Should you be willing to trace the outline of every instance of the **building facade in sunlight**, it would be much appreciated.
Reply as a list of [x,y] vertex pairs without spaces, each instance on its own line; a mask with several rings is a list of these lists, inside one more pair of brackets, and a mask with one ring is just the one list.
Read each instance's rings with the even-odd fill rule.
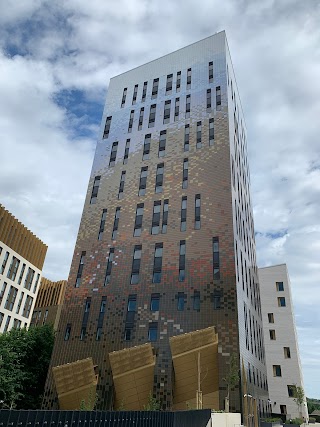
[[303,417],[307,420],[308,416],[306,397],[300,407],[295,402],[297,386],[304,388],[297,338],[293,306],[292,302],[290,281],[286,264],[272,266],[258,269],[260,285],[263,323],[269,392],[272,408],[272,413],[276,415],[285,415],[287,419]]
[[39,239],[0,204],[0,333],[6,332],[13,328],[20,328],[29,326],[39,287],[42,273],[43,266],[47,250],[47,246]]
[[[163,408],[186,408],[187,404],[196,406],[198,354],[200,355],[201,381],[203,406],[218,409],[224,409],[227,387],[224,379],[227,375],[232,354],[236,354],[236,363],[241,375],[241,381],[230,393],[230,406],[233,411],[242,411],[248,422],[269,411],[259,288],[257,273],[245,123],[225,34],[221,32],[212,36],[111,79],[80,227],[75,249],[44,399],[44,407],[57,408],[58,400],[51,368],[91,357],[99,372],[97,388],[99,408],[142,409],[151,392]],[[206,359],[206,346],[213,346],[212,361]],[[170,338],[188,334],[180,342],[181,348]],[[255,379],[250,384],[245,378],[250,375]]]

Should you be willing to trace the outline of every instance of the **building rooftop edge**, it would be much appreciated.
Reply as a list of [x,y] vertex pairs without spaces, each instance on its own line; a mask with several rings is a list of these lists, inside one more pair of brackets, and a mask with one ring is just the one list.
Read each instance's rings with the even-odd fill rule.
[[277,264],[263,267],[258,267],[258,271],[259,270],[267,268],[271,268],[279,266],[284,266],[282,265],[286,266],[288,264],[284,263],[279,263],[281,264]]

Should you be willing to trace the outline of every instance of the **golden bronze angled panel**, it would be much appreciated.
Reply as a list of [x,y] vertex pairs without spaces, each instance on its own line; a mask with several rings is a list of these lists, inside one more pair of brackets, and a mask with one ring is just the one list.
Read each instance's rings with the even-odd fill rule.
[[65,410],[75,410],[79,409],[83,403],[87,410],[92,410],[95,404],[96,388],[98,378],[95,374],[92,358],[85,359],[52,368],[54,380],[58,396],[60,409]]
[[170,338],[170,344],[172,355],[175,374],[174,395],[174,409],[186,409],[187,406],[196,407],[196,397],[198,388],[199,370],[200,367],[200,381],[204,408],[219,409],[218,343],[218,337],[213,326],[202,330],[176,336]]
[[109,357],[112,370],[113,380],[116,393],[116,399],[114,405],[115,409],[122,407],[126,410],[142,410],[148,402],[149,395],[153,390],[155,359],[151,344],[146,344],[109,353]]

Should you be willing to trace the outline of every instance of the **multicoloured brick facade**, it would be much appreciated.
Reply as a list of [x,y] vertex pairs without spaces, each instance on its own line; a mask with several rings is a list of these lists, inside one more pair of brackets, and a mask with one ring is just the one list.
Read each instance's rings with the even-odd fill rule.
[[[72,264],[51,365],[55,366],[89,357],[99,366],[98,407],[108,409],[113,407],[114,393],[108,353],[144,343],[151,337],[156,356],[154,395],[166,410],[173,406],[172,386],[174,379],[169,342],[171,336],[215,326],[219,337],[219,406],[223,409],[227,386],[223,379],[227,374],[231,353],[239,354],[239,365],[254,367],[255,383],[251,384],[251,394],[259,399],[262,413],[267,411],[266,373],[261,328],[261,316],[249,182],[245,125],[225,34],[221,32],[201,41],[113,78],[110,83],[101,128]],[[56,408],[57,401],[51,370],[49,371],[43,407]],[[230,408],[241,411],[242,403],[241,386],[231,393]],[[140,264],[136,260],[132,271],[134,249],[141,257],[138,280],[135,272]],[[151,296],[158,310],[151,311]],[[155,247],[162,258],[154,259]]]

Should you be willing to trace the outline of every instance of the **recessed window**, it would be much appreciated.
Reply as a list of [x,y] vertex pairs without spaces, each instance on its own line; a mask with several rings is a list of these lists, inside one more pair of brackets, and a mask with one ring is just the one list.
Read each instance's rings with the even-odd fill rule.
[[125,183],[126,171],[122,171],[121,174],[119,188],[118,195],[118,199],[122,199],[123,197],[124,187]]
[[221,291],[214,291],[213,297],[213,309],[216,310],[221,309],[221,300],[222,294],[221,296]]
[[154,127],[156,114],[156,104],[154,104],[150,106],[149,120],[148,125],[149,128]]
[[158,157],[163,157],[165,156],[166,144],[166,131],[164,130],[162,131],[160,131],[159,144]]
[[272,313],[268,313],[268,322],[270,323],[274,323],[274,314]]
[[181,83],[181,71],[179,71],[177,72],[176,83],[176,92],[179,92],[180,91]]
[[126,341],[130,341],[131,339],[132,333],[132,329],[130,328],[126,328],[124,334],[124,340]]
[[163,189],[163,185],[164,167],[164,163],[162,163],[157,165],[156,178],[155,189],[155,193],[161,193]]
[[103,139],[107,139],[109,135],[111,124],[112,116],[108,117],[107,116],[105,126],[104,130]]
[[145,135],[144,143],[143,152],[142,160],[146,160],[150,159],[150,155],[151,139],[151,134],[146,134],[148,135]]
[[162,229],[161,231],[164,235],[167,231],[168,217],[168,215],[169,200],[165,199],[163,205],[162,225]]
[[296,386],[294,385],[287,385],[288,392],[288,396],[293,398],[296,397]]
[[159,84],[159,78],[157,78],[153,80],[152,95],[152,99],[155,99],[157,97]]
[[211,118],[209,120],[209,146],[212,146],[214,143],[214,120],[215,119]]
[[126,100],[127,92],[127,88],[124,88],[123,93],[121,104],[121,108],[123,108],[125,104]]
[[161,282],[162,270],[162,263],[163,247],[163,243],[156,243],[155,245],[154,260],[153,273],[153,277],[152,282],[155,283],[159,283]]
[[127,311],[130,312],[136,312],[136,306],[137,304],[136,299],[136,295],[130,295],[128,299]]
[[285,297],[278,297],[278,306],[280,307],[284,307],[286,306],[286,302]]
[[119,207],[117,207],[115,213],[113,228],[112,235],[112,240],[115,240],[117,236],[118,229],[120,216],[120,212],[121,208]]
[[149,324],[148,339],[149,341],[153,342],[157,341],[157,338],[158,324],[155,322]]
[[151,295],[150,306],[150,311],[155,312],[155,311],[159,311],[160,301],[160,294],[153,294]]
[[138,89],[138,85],[137,83],[134,87],[134,89],[132,101],[132,105],[136,104],[137,96]]
[[220,268],[219,241],[219,237],[213,237],[213,278],[217,280],[220,279]]
[[197,126],[196,143],[196,148],[198,149],[202,147],[202,125],[200,120],[198,123],[197,121]]
[[77,275],[75,286],[75,287],[79,287],[81,283],[82,274],[84,266],[85,259],[86,253],[86,251],[82,251],[79,262],[78,270]]
[[179,257],[179,281],[181,282],[185,280],[185,276],[186,260],[186,242],[185,240],[181,240],[180,242]]
[[178,311],[182,311],[184,310],[185,298],[184,294],[182,293],[178,293],[177,304],[177,309]]
[[200,292],[195,290],[194,292],[193,299],[193,310],[200,311]]
[[273,365],[273,376],[276,377],[281,377],[282,375],[281,370],[281,366],[279,365]]
[[213,61],[209,62],[209,83],[212,83],[213,81],[213,62],[211,62]]
[[11,262],[7,275],[7,279],[8,278],[13,281],[15,280],[18,268],[19,268],[20,260],[14,256],[13,255]]
[[287,359],[291,358],[291,356],[290,347],[284,347],[284,358]]
[[105,224],[107,213],[107,209],[103,209],[101,217],[99,231],[98,236],[98,240],[102,240],[102,237],[104,232]]
[[106,309],[107,297],[102,297],[101,303],[100,306],[100,313],[104,313]]
[[147,89],[148,82],[144,82],[143,88],[141,101],[144,102],[145,102],[146,97]]
[[142,225],[144,208],[144,204],[142,203],[137,205],[136,212],[135,222],[134,229],[134,237],[138,237],[141,236],[142,229]]
[[218,86],[216,88],[216,105],[217,109],[219,109],[221,105],[221,88],[222,87]]
[[180,231],[186,231],[186,227],[187,213],[187,196],[183,196],[185,197],[182,197],[181,208],[181,220]]
[[184,151],[189,151],[189,143],[190,133],[190,129],[189,125],[185,125],[184,143]]
[[86,327],[82,327],[80,333],[80,339],[82,342],[85,338],[86,332]]
[[276,335],[275,330],[269,330],[270,340],[276,340]]
[[114,248],[110,248],[109,252],[109,256],[107,262],[106,273],[105,277],[104,286],[105,286],[110,283],[111,279],[111,274],[114,257]]
[[64,339],[65,341],[69,340],[71,332],[71,324],[67,324],[65,332]]
[[286,415],[287,414],[287,410],[286,405],[280,405],[280,411],[282,415]]
[[94,179],[93,187],[91,196],[90,200],[90,204],[95,204],[97,200],[97,197],[100,184],[101,176],[96,176]]
[[188,91],[191,87],[191,69],[190,67],[187,71],[187,85],[186,87]]
[[147,178],[148,174],[148,167],[146,166],[147,167],[142,167],[141,170],[139,184],[139,196],[145,195],[146,191]]
[[171,104],[171,100],[167,100],[166,102],[165,100],[164,111],[163,124],[166,124],[170,122],[170,118]]
[[284,286],[283,282],[276,282],[276,287],[277,291],[284,291]]
[[96,341],[100,341],[101,340],[102,332],[102,327],[97,327],[96,334]]
[[110,156],[109,167],[113,167],[115,164],[116,159],[117,155],[118,143],[116,140],[115,142],[113,142]]
[[130,283],[133,284],[138,284],[139,282],[139,275],[141,259],[142,247],[142,245],[135,245],[134,249],[132,267],[131,279]]
[[206,103],[207,111],[210,111],[211,109],[212,104],[211,97],[211,89],[207,89],[206,99]]
[[128,162],[129,153],[130,145],[130,139],[127,139],[126,142],[124,156],[123,160],[123,164],[127,164]]
[[134,116],[134,110],[131,110],[130,113],[129,121],[128,126],[128,133],[131,133],[132,131]]
[[196,194],[195,197],[195,229],[200,229],[201,227],[201,196],[200,194]]
[[175,101],[175,108],[174,117],[174,121],[177,121],[179,117],[180,100],[180,99],[181,98],[176,98]]
[[155,235],[159,233],[160,229],[160,221],[161,205],[161,201],[155,201],[154,203],[153,210],[152,223],[151,230],[151,234]]
[[191,95],[187,95],[186,98],[186,111],[185,118],[189,118],[190,117],[191,103]]
[[141,130],[143,125],[144,111],[144,107],[141,107],[140,110],[139,119],[138,126],[138,130]]
[[171,94],[172,90],[173,80],[173,74],[169,74],[168,76],[167,74],[166,89],[166,95],[169,94]]
[[188,158],[185,158],[183,161],[183,169],[182,184],[182,188],[185,189],[188,187]]

